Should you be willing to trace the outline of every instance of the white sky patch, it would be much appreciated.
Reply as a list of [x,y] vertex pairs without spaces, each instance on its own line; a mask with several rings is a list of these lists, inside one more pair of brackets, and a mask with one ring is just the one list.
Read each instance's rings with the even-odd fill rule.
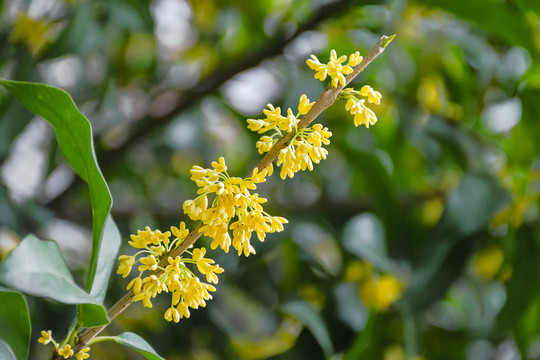
[[260,114],[267,103],[271,102],[278,94],[281,91],[279,82],[271,71],[263,67],[258,67],[242,72],[224,84],[223,89],[223,93],[227,101],[236,109],[246,115],[253,115]]
[[165,57],[172,56],[176,53],[189,48],[195,41],[196,37],[196,33],[191,23],[193,12],[191,8],[187,2],[183,0],[158,0],[153,3],[151,11],[154,19],[156,38]]
[[510,131],[520,121],[522,112],[522,105],[519,98],[513,98],[487,106],[482,112],[482,122],[489,130],[495,133],[504,133]]
[[30,198],[34,197],[43,180],[46,163],[46,152],[42,150],[51,135],[51,131],[42,119],[35,119],[28,124],[12,145],[10,153],[3,166],[0,173],[1,180],[8,189],[10,198],[16,203],[20,203]]

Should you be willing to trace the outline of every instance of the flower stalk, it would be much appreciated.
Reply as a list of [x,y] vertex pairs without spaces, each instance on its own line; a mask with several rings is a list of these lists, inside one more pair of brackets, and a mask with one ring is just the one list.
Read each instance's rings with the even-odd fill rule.
[[[248,176],[251,176],[256,169],[261,172],[268,168],[278,156],[282,150],[288,147],[301,130],[307,127],[324,111],[334,104],[344,87],[348,84],[374,60],[384,51],[386,47],[395,35],[389,36],[383,36],[362,60],[345,78],[344,82],[340,81],[336,82],[333,87],[323,92],[305,115],[299,121],[294,129],[283,136],[277,141],[256,166],[254,170],[250,171]],[[203,233],[199,230],[205,225],[201,221],[183,240],[177,247],[172,249],[167,255],[162,257],[157,266],[156,270],[150,272],[148,276],[154,275],[158,277],[164,273],[164,269],[169,265],[168,259],[180,256],[197,241]],[[92,342],[93,339],[105,329],[107,325],[103,326],[91,328],[82,331],[78,337],[78,341],[72,349],[75,355]],[[130,290],[108,310],[107,315],[111,322],[134,302],[135,292]],[[65,358],[58,354],[54,359],[59,360]]]

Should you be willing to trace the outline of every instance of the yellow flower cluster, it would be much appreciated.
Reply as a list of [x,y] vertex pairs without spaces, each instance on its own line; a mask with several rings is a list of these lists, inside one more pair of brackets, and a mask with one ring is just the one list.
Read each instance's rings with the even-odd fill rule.
[[377,121],[377,117],[373,111],[365,105],[365,99],[358,97],[361,96],[367,98],[369,103],[373,103],[379,106],[382,95],[366,84],[358,91],[351,88],[347,88],[343,90],[340,96],[348,100],[347,101],[345,108],[352,115],[354,115],[354,126],[365,125],[368,129],[370,125],[374,125]]
[[403,285],[401,281],[390,275],[379,275],[381,276],[371,278],[360,285],[360,296],[367,307],[373,309],[378,312],[383,312],[387,311],[388,307],[398,300],[401,297]]
[[326,64],[321,64],[317,57],[311,54],[311,58],[306,61],[307,64],[311,69],[316,71],[315,78],[324,81],[330,75],[332,87],[337,87],[339,83],[345,87],[346,81],[345,76],[353,72],[353,67],[359,64],[363,58],[358,51],[349,56],[349,61],[347,65],[342,64],[347,60],[347,56],[343,55],[338,58],[335,50],[331,50],[330,57],[330,61]]
[[[125,277],[130,273],[133,266],[138,260],[140,264],[137,270],[141,273],[128,284],[127,289],[132,289],[134,295],[134,301],[142,301],[144,307],[152,307],[151,299],[163,291],[172,293],[171,307],[164,314],[165,320],[178,322],[181,318],[190,316],[189,308],[206,307],[206,300],[213,298],[209,293],[215,291],[215,287],[209,283],[217,284],[218,280],[217,275],[224,271],[210,259],[204,257],[207,249],[195,249],[191,252],[186,251],[192,258],[186,257],[167,258],[168,264],[165,268],[159,266],[160,260],[181,243],[190,232],[181,221],[179,228],[175,227],[164,233],[158,230],[154,231],[147,227],[144,231],[138,231],[137,235],[131,235],[130,245],[141,250],[133,256],[123,255],[119,257],[120,263],[117,273]],[[202,282],[185,264],[195,264],[200,273],[204,274],[208,283]],[[147,254],[137,260],[136,257],[141,254]],[[171,233],[175,238],[170,242]],[[152,273],[161,270],[158,275]]]
[[[46,345],[50,343],[54,345],[56,353],[61,356],[67,359],[73,356],[74,354],[71,344],[66,344],[62,347],[57,343],[56,343],[52,337],[52,330],[47,331],[41,331],[41,336],[38,340],[39,343]],[[87,359],[91,356],[87,353],[90,351],[90,347],[85,347],[76,354],[76,360],[82,360]]]
[[[382,95],[367,85],[362,87],[360,91],[349,88],[343,89],[339,96],[348,100],[345,107],[354,117],[354,122],[355,126],[364,125],[368,128],[376,123],[377,118],[374,112],[365,105],[365,99],[360,97],[366,97],[368,102],[379,105]],[[311,55],[311,59],[306,60],[307,64],[311,69],[316,71],[315,78],[324,81],[328,75],[332,78],[331,83],[332,87],[337,87],[339,83],[345,87],[346,81],[345,76],[353,72],[353,67],[359,64],[363,59],[358,51],[350,55],[348,65],[342,65],[347,59],[346,54],[338,58],[335,50],[332,49],[329,64],[321,64],[315,55]]]
[[297,128],[302,115],[305,115],[311,108],[313,104],[304,93],[299,100],[298,112],[295,116],[290,108],[287,111],[287,116],[282,116],[280,107],[276,108],[270,104],[267,105],[268,109],[262,110],[266,117],[265,119],[248,119],[248,129],[262,133],[273,130],[275,132],[270,136],[262,136],[256,145],[260,154],[267,153],[278,140],[285,134],[294,131],[295,135],[287,147],[283,148],[278,155],[277,165],[281,167],[280,176],[283,180],[287,177],[292,178],[297,171],[309,169],[311,172],[314,163],[318,164],[321,160],[326,158],[328,151],[322,146],[330,143],[329,139],[332,134],[327,128],[319,124],[301,129]]
[[10,36],[11,36],[12,41],[25,44],[30,49],[33,54],[36,54],[43,50],[50,43],[52,23],[50,21],[36,20],[26,14],[19,14],[16,19]]
[[479,251],[474,255],[473,262],[474,269],[477,274],[485,280],[489,280],[494,278],[499,272],[504,261],[504,254],[501,248],[496,246],[490,246]]
[[386,348],[383,354],[383,360],[408,360],[406,359],[413,360],[423,360],[422,356],[417,355],[413,357],[406,357],[405,351],[403,349],[399,344],[393,344]]
[[352,261],[348,266],[345,272],[345,280],[359,282],[359,293],[362,300],[367,307],[378,312],[384,312],[401,297],[404,285],[403,282],[391,275],[383,274],[374,274],[372,265],[366,262]]
[[540,170],[530,169],[525,171],[521,170],[505,168],[497,175],[505,186],[513,195],[513,200],[499,211],[493,218],[491,222],[491,227],[498,227],[507,225],[514,229],[519,228],[530,214],[534,214],[540,197]]
[[[238,251],[238,255],[244,254],[246,256],[256,252],[250,242],[251,235],[254,231],[260,241],[264,241],[266,233],[279,232],[283,230],[283,224],[288,222],[283,217],[269,216],[260,205],[267,200],[249,190],[256,190],[256,184],[266,181],[265,176],[271,174],[273,169],[271,166],[261,172],[256,168],[248,178],[230,177],[227,173],[227,167],[222,156],[217,162],[212,162],[212,169],[205,169],[199,166],[195,166],[191,169],[192,179],[199,188],[198,192],[199,196],[193,200],[186,200],[183,205],[184,212],[194,221],[202,220],[203,225],[199,231],[212,238],[211,249],[220,247],[227,253],[231,245]],[[214,199],[209,207],[209,195]],[[232,239],[228,231],[232,230]]]

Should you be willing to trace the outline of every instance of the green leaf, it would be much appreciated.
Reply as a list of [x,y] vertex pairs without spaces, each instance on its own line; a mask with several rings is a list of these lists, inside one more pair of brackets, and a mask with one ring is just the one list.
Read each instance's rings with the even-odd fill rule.
[[364,327],[361,331],[359,331],[352,345],[343,356],[343,360],[348,360],[361,359],[364,352],[368,345],[371,338],[372,338],[373,328],[376,318],[376,312],[370,312],[368,318]]
[[118,250],[121,244],[121,235],[115,223],[109,214],[105,223],[101,244],[99,250],[96,273],[90,294],[100,301],[104,300],[106,294],[110,276],[117,259]]
[[23,360],[27,358],[31,333],[31,326],[27,306],[24,297],[19,293],[0,287],[0,354],[0,359],[12,359]]
[[85,303],[87,304],[77,304],[77,318],[80,323],[81,327],[89,328],[102,326],[110,323],[107,313],[104,307],[100,305]]
[[9,287],[34,296],[47,297],[66,304],[87,304],[79,310],[79,320],[84,327],[102,326],[109,323],[105,310],[101,304],[101,301],[88,294],[75,283],[62,257],[56,242],[41,240],[32,235],[28,235],[7,257],[4,262],[0,264],[0,282]]
[[92,288],[96,272],[98,260],[98,253],[104,225],[112,205],[112,201],[108,187],[97,164],[95,156],[91,127],[89,122],[78,110],[69,94],[60,89],[42,84],[4,80],[0,78],[0,83],[23,104],[26,108],[47,120],[54,128],[60,148],[65,158],[79,176],[89,184],[93,218],[93,234],[92,251],[86,287],[88,291]]
[[533,302],[538,299],[538,287],[540,284],[540,269],[538,261],[540,254],[538,235],[534,233],[534,230],[527,226],[523,226],[518,232],[515,244],[517,248],[517,253],[512,265],[512,275],[507,285],[507,300],[498,317],[497,322],[499,329],[507,329],[511,328],[520,321],[521,317],[525,314]]
[[385,48],[389,45],[391,41],[395,38],[396,34],[394,34],[390,36],[383,36],[381,39],[383,40],[382,47]]
[[81,56],[86,56],[99,49],[103,49],[106,43],[105,39],[104,28],[96,22],[96,16],[89,16],[89,14],[96,13],[99,6],[94,2],[81,2],[80,5],[74,8],[75,12],[73,15],[68,17],[67,25],[56,39],[52,45],[44,50],[43,58],[52,58],[61,56],[67,53],[75,53]]
[[292,315],[304,324],[310,331],[324,351],[326,358],[330,358],[335,353],[327,327],[319,315],[312,308],[308,303],[301,301],[293,301],[287,303],[282,307],[282,311]]
[[493,178],[488,176],[467,174],[463,178],[457,188],[451,192],[448,198],[444,213],[436,230],[437,234],[441,234],[447,237],[450,233],[460,237],[469,236],[487,226],[489,222],[495,214],[508,199],[508,195]]
[[450,12],[458,17],[475,24],[489,33],[507,41],[511,44],[520,46],[532,53],[536,52],[532,36],[532,29],[528,28],[526,18],[507,3],[496,0],[456,0],[452,1],[440,0],[421,0],[420,3],[426,5],[434,7],[438,7]]
[[83,290],[75,283],[62,257],[56,241],[43,241],[33,235],[29,235],[21,241],[18,247],[14,249],[0,265],[0,282],[11,288],[30,295],[50,298],[66,304],[85,303],[98,303],[98,301]]
[[370,213],[364,213],[355,216],[347,223],[343,235],[343,244],[346,249],[357,256],[371,263],[381,270],[387,271],[390,269],[390,265],[386,250],[385,237],[385,232],[382,224],[378,217]]
[[400,207],[396,191],[396,187],[393,182],[388,166],[385,166],[385,156],[377,153],[348,148],[343,150],[352,166],[356,168],[356,176],[359,176],[365,184],[373,198],[375,207],[375,213],[383,223],[386,230],[387,247],[391,248],[398,243],[402,234],[400,230],[402,226],[401,222],[402,216],[399,212]]
[[113,340],[119,344],[136,350],[140,352],[144,356],[148,359],[153,360],[163,360],[163,358],[157,354],[155,350],[142,338],[138,335],[134,333],[129,332],[125,332],[117,336],[107,337],[107,339]]
[[444,213],[430,237],[429,247],[425,249],[423,258],[417,266],[409,284],[409,289],[407,295],[411,300],[411,304],[416,308],[424,306],[441,297],[455,280],[464,270],[468,258],[476,249],[490,221],[497,211],[508,200],[508,195],[493,178],[488,176],[466,174],[458,187],[449,194]]

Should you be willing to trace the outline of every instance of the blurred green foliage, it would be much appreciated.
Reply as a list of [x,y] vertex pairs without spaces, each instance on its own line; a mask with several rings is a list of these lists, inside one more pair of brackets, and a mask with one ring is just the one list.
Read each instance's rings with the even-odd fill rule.
[[[290,220],[285,230],[256,245],[257,254],[246,259],[212,250],[211,255],[224,269],[214,299],[178,324],[167,323],[162,317],[165,301],[148,310],[135,303],[107,329],[109,335],[136,331],[165,359],[313,359],[324,358],[367,359],[539,359],[540,231],[538,214],[540,134],[540,0],[295,1],[139,0],[92,1],[76,0],[15,0],[0,3],[0,78],[47,83],[67,90],[92,125],[97,157],[113,198],[112,214],[124,239],[121,252],[126,254],[128,235],[145,226],[167,228],[181,221],[181,204],[196,192],[188,171],[193,164],[207,166],[221,155],[226,158],[231,174],[241,176],[257,163],[256,136],[246,129],[246,118],[259,118],[266,103],[295,108],[302,92],[315,100],[324,88],[304,63],[312,52],[325,61],[332,48],[340,55],[360,51],[364,56],[381,35],[398,34],[387,50],[354,81],[358,87],[367,83],[383,94],[382,105],[374,109],[379,122],[369,129],[355,127],[341,100],[319,118],[333,132],[328,158],[312,171],[282,182],[276,175],[260,188],[261,195],[269,199],[267,210]],[[0,92],[0,257],[4,257],[28,233],[56,240],[79,284],[86,280],[92,245],[92,217],[89,191],[67,166],[50,128],[26,110],[11,96]],[[359,280],[349,270],[360,261],[371,263],[375,273],[391,274],[403,281],[404,295],[384,313],[370,313],[359,296]],[[46,359],[50,354],[36,341],[42,328],[65,333],[74,309],[58,302],[26,297],[32,320],[31,359]],[[92,358],[141,358],[136,354],[107,342],[92,347]],[[111,305],[124,294],[126,280],[112,278],[106,305]]]

